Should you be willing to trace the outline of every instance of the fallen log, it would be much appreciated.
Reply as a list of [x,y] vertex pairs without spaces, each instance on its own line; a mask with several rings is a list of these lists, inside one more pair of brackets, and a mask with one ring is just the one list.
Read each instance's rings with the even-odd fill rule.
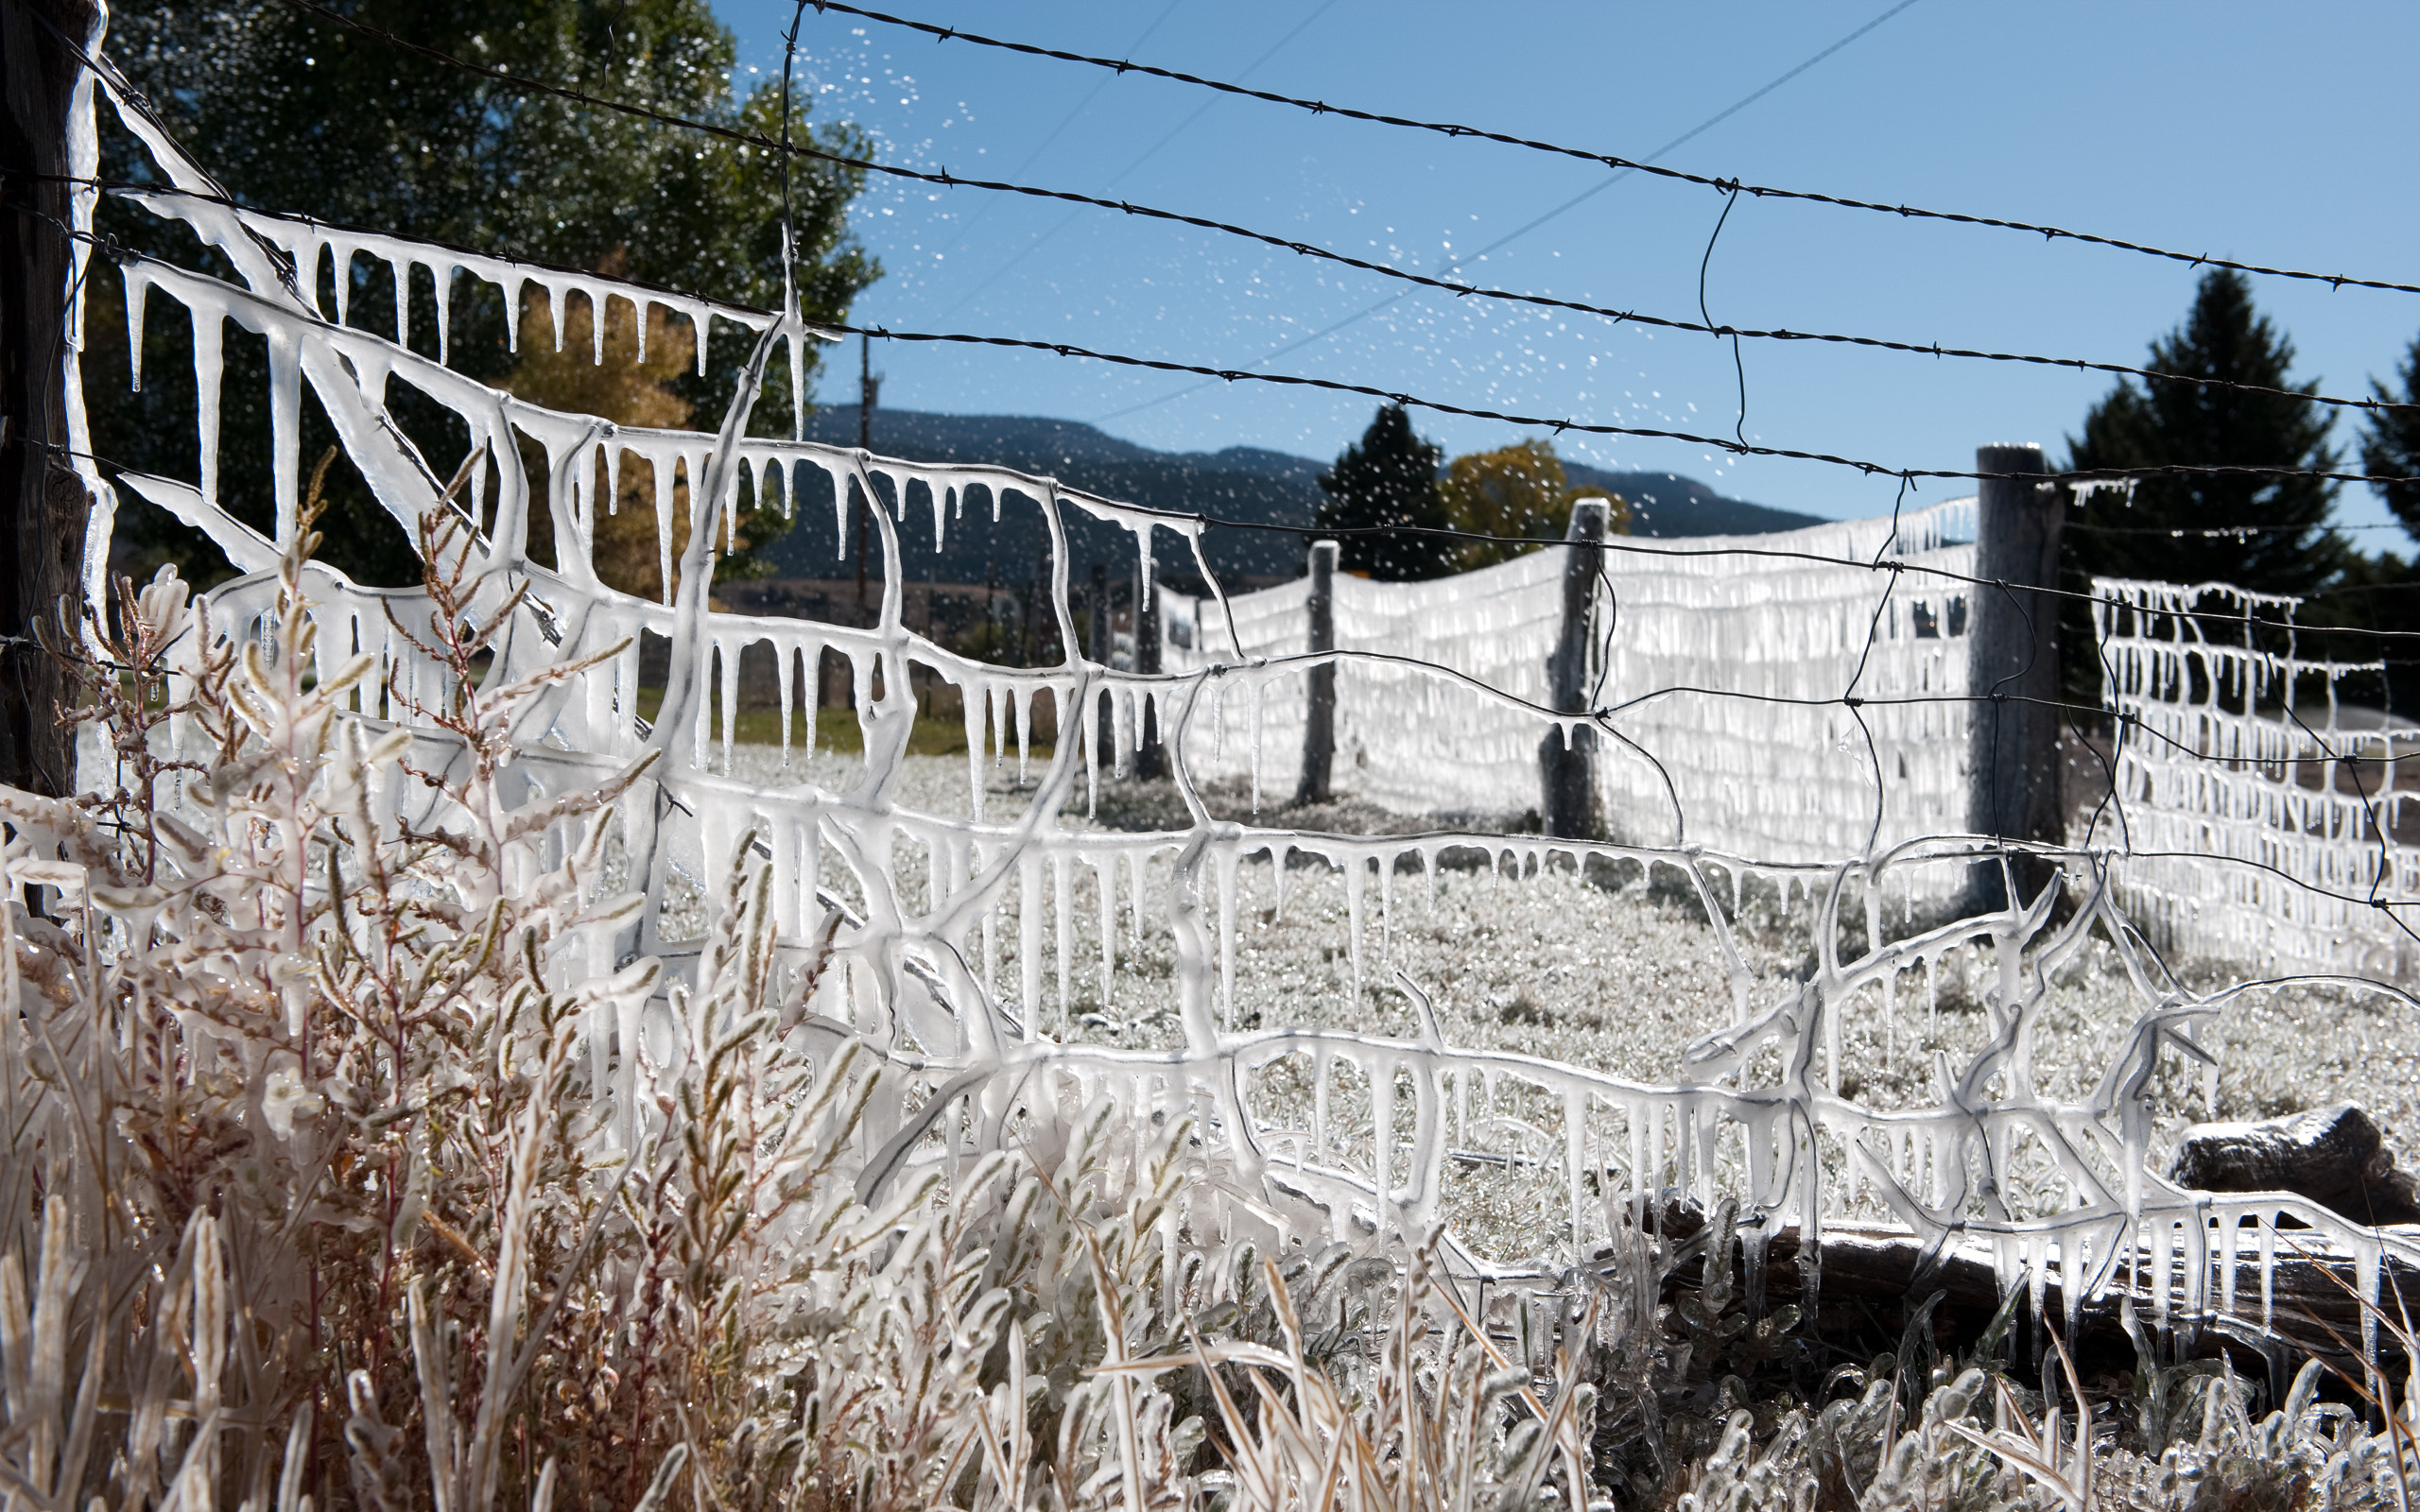
[[[2120,1254],[2100,1295],[2081,1300],[2066,1344],[2087,1376],[2135,1370],[2138,1352],[2125,1323],[2129,1313],[2160,1362],[2225,1356],[2252,1379],[2269,1378],[2280,1392],[2304,1360],[2316,1358],[2352,1381],[2366,1381],[2365,1349],[2375,1348],[2375,1365],[2398,1383],[2412,1365],[2399,1321],[2420,1322],[2420,1266],[2389,1253],[2381,1261],[2367,1344],[2356,1255],[2314,1229],[2282,1233],[2265,1287],[2257,1254],[2236,1258],[2231,1295],[2216,1253],[2205,1260],[2208,1306],[2189,1314],[2177,1306],[2183,1281],[2173,1258],[2166,1279],[2167,1307],[2160,1306],[2152,1253]],[[1991,1248],[1978,1244],[1936,1246],[1904,1229],[1854,1227],[1826,1229],[1821,1242],[1813,1316],[1806,1316],[1801,1233],[1794,1228],[1779,1230],[1767,1242],[1762,1294],[1766,1310],[1800,1307],[1799,1333],[1855,1358],[1895,1348],[1913,1314],[1937,1292],[1943,1296],[1931,1320],[1936,1348],[1946,1355],[1973,1347],[1998,1314],[2005,1297]],[[2012,1334],[2012,1357],[2030,1364],[2047,1351],[2049,1333],[2066,1327],[2066,1279],[2053,1268],[2042,1278],[2039,1310],[2020,1302]],[[1662,1237],[1678,1258],[1663,1280],[1667,1301],[1703,1284],[1703,1220],[1693,1209],[1667,1208]],[[1745,1242],[1735,1237],[1731,1263],[1745,1265]],[[2405,1228],[2396,1236],[2420,1242],[2420,1233]]]

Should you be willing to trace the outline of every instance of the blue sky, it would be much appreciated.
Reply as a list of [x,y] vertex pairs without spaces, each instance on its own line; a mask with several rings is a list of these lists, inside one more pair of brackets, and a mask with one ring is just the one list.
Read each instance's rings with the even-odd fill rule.
[[[2410,63],[2420,55],[2420,7],[2377,5],[1976,4],[1920,0],[1663,156],[1663,164],[1760,182],[2037,221],[2249,261],[2420,283]],[[886,326],[1061,340],[1140,355],[1340,378],[1489,408],[1728,435],[1740,401],[1729,346],[1710,338],[1417,292],[1295,351],[1270,355],[1399,293],[1405,285],[1207,232],[971,190],[875,181],[854,212],[856,232],[890,270],[857,313]],[[1427,272],[1485,247],[1607,180],[1606,170],[1519,149],[1356,123],[919,35],[810,8],[800,43],[817,116],[859,122],[890,162],[1109,196],[1222,219]],[[1444,119],[1639,158],[1682,136],[1892,9],[1893,4],[1453,6],[1415,0],[1133,0],[1122,5],[892,0],[915,19],[1209,75],[1403,115]],[[2187,266],[2010,232],[1742,198],[1711,254],[1704,297],[1715,320],[2130,362],[2184,314],[2196,274]],[[1906,466],[1970,466],[1977,443],[2037,439],[2059,453],[2105,377],[1772,342],[1745,347],[1748,438]],[[886,405],[1072,418],[1165,450],[1252,444],[1324,458],[1359,434],[1374,402],[1262,386],[1212,384],[1053,356],[875,344]],[[1677,317],[1697,315],[1700,267],[1723,200],[1706,188],[1630,176],[1461,268],[1476,282]],[[2351,396],[2391,372],[2420,328],[2420,296],[2258,279],[2256,296],[2296,343],[2298,375]],[[1841,517],[1887,511],[1895,484],[1813,463],[1728,457],[1685,442],[1564,437],[1562,453],[1615,467],[1682,471],[1754,502]],[[788,3],[717,0],[750,68],[778,75]],[[1455,454],[1520,439],[1513,426],[1429,415],[1416,422]],[[2340,520],[2373,526],[2388,517],[2366,490],[2342,494]],[[824,383],[834,400],[853,397],[856,353]],[[2411,548],[2390,529],[2364,543]]]

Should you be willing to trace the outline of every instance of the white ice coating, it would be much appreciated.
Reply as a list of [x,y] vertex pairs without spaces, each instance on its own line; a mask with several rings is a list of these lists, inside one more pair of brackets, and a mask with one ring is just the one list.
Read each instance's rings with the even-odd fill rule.
[[[2113,798],[2081,843],[2123,847],[2132,852],[2121,895],[2160,944],[2274,971],[2320,971],[2409,982],[2419,959],[2420,852],[2407,839],[2420,795],[2401,773],[2420,729],[2339,707],[2336,685],[2348,673],[2379,671],[2380,662],[2342,663],[2216,643],[2193,612],[2290,621],[2296,603],[2230,589],[2097,579],[2096,627],[2104,647],[2105,703],[2118,716]],[[2213,854],[2247,865],[2210,866]]]
[[[653,746],[662,758],[611,815],[651,898],[633,938],[596,945],[584,968],[610,971],[627,948],[692,970],[700,941],[666,902],[740,864],[766,868],[780,937],[793,965],[829,937],[834,954],[794,1030],[817,1043],[847,1037],[904,1064],[933,1095],[874,1109],[859,1186],[1006,1138],[1016,1110],[1058,1091],[1118,1095],[1136,1117],[1192,1112],[1206,1170],[1193,1221],[1218,1234],[1389,1242],[1440,1229],[1461,1273],[1549,1278],[1631,1233],[1646,1193],[1727,1195],[1811,1239],[1868,1193],[1918,1234],[1989,1246],[2009,1286],[2065,1277],[2067,1304],[2122,1284],[2162,1327],[2219,1306],[2260,1317],[2280,1218],[2309,1224],[2376,1266],[2415,1248],[2294,1197],[2180,1192],[2150,1167],[2152,1074],[2234,996],[2154,984],[2118,904],[2140,865],[2104,848],[2060,852],[2078,906],[1954,919],[1884,937],[1876,869],[1898,894],[1950,898],[1995,844],[1962,836],[1962,705],[1865,705],[1883,765],[1881,847],[1872,850],[1874,766],[1841,699],[1875,627],[1858,694],[1876,700],[1962,690],[1955,590],[1919,575],[1779,558],[1608,555],[1618,613],[1600,698],[1616,731],[1663,759],[1689,825],[1676,847],[1670,792],[1608,755],[1603,795],[1628,842],[1592,844],[1463,829],[1381,837],[1213,818],[1199,784],[1259,757],[1289,788],[1301,718],[1300,585],[1234,601],[1169,601],[1168,671],[1150,678],[1083,659],[1069,607],[1064,511],[1184,537],[1213,584],[1196,520],[1094,498],[999,468],[917,464],[829,446],[742,437],[767,352],[800,333],[761,317],[756,353],[718,435],[628,429],[521,403],[338,319],[284,285],[255,230],[307,262],[339,242],[389,261],[604,291],[607,282],[153,197],[229,256],[240,284],[145,262],[128,267],[135,320],[147,287],[184,306],[199,330],[234,318],[294,356],[273,366],[279,541],[243,528],[200,480],[128,478],[130,488],[208,530],[246,573],[207,598],[217,634],[257,639],[276,611],[275,573],[300,484],[290,417],[307,383],[381,502],[404,522],[441,504],[434,481],[385,423],[389,379],[423,392],[466,424],[472,454],[510,459],[529,436],[547,460],[536,495],[518,466],[486,469],[479,614],[528,588],[497,638],[496,680],[620,648],[561,684],[513,732],[525,805],[607,782]],[[1687,1079],[1663,1086],[1444,1040],[1426,984],[1384,969],[1395,908],[1452,850],[1478,849],[1514,879],[1558,860],[1651,868],[1698,894],[1732,976],[1737,1021],[1693,1049]],[[1490,571],[1409,590],[1339,579],[1340,769],[1375,801],[1428,814],[1533,805],[1539,744],[1566,721],[1539,705],[1563,552],[1553,547]],[[912,631],[902,618],[912,482],[925,483],[937,544],[976,485],[1035,499],[1051,540],[1049,602],[1067,660],[1033,669],[976,662]],[[874,513],[884,599],[871,627],[711,611],[701,583],[746,476],[755,507],[791,508],[804,467],[894,504]],[[1410,1037],[1230,1021],[1248,859],[1321,860],[1345,874],[1353,1004],[1399,993],[1423,1028]],[[1933,1102],[1883,1112],[1842,1093],[1841,1022],[1883,1005],[1981,934],[1997,966],[1982,1048],[1938,1063]],[[754,786],[711,769],[732,737],[743,649],[769,644],[786,730],[827,654],[847,662],[865,743],[857,786]],[[1025,760],[1031,713],[1046,699],[1063,730],[1108,694],[1124,750],[1152,701],[1191,820],[1163,833],[1102,833],[1063,816],[1100,780],[1089,739],[1059,739],[1006,816],[987,813],[987,765]],[[353,717],[412,727],[425,765],[448,751],[410,705],[441,696],[441,675],[392,628],[426,613],[422,593],[367,589],[318,565],[306,573],[320,657],[376,657]],[[2091,1096],[2059,1104],[2031,1084],[2031,1037],[2053,973],[2086,951],[2097,928],[2118,945],[2141,1012]],[[589,558],[599,455],[612,471],[644,458],[655,471],[664,554],[686,564],[675,604],[647,603],[601,584]],[[1178,1018],[1171,1043],[1143,1050],[1063,1037],[1086,977],[1109,1006],[1122,934],[1172,942]],[[920,813],[898,800],[913,704],[911,663],[962,691],[971,755],[964,813]],[[1782,884],[1816,916],[1811,975],[1780,990],[1756,986],[1729,933],[1745,880]],[[626,1144],[657,1116],[641,1042],[661,1005],[584,1024],[603,1134]],[[1525,1254],[1483,1253],[1449,1229],[1457,1206],[1478,1190],[1524,1189],[1568,1223]],[[1860,522],[1754,543],[1867,562],[1891,542],[1889,522]],[[1905,560],[1965,570],[1955,504],[1902,522]],[[652,728],[638,720],[640,635],[669,640],[672,676]],[[2031,1208],[2009,1197],[2014,1161],[2060,1172],[2064,1196]],[[1703,696],[1635,698],[1675,683],[1830,701],[1803,709]],[[689,538],[673,541],[664,490],[676,465],[698,488]],[[174,185],[200,188],[200,172],[127,112]],[[529,510],[550,511],[560,568],[528,561]],[[1843,954],[1842,910],[1864,910],[1861,954]],[[580,840],[568,819],[532,839],[541,851]],[[216,428],[216,371],[205,374],[202,435]]]
[[[1899,522],[1865,520],[1752,538],[1614,542],[1595,601],[1589,678],[1617,739],[1600,742],[1597,780],[1611,833],[1646,843],[1699,844],[1777,861],[1825,864],[1867,851],[1880,763],[1881,847],[1967,828],[1967,705],[1917,700],[1966,693],[1964,585],[1942,576],[1860,565],[1876,560],[1971,576],[1972,499],[1910,511]],[[1473,573],[1413,584],[1336,577],[1334,623],[1338,662],[1335,787],[1397,812],[1518,815],[1541,803],[1536,729],[1495,716],[1483,687],[1540,704],[1548,699],[1547,662],[1560,634],[1564,550],[1547,548]],[[1296,657],[1305,651],[1306,578],[1231,600],[1232,629],[1215,603],[1170,598],[1170,615],[1188,627],[1164,664],[1194,670],[1216,663],[1238,642],[1247,658]],[[1299,750],[1305,707],[1304,677],[1232,681],[1219,705],[1226,719],[1193,759],[1199,774],[1246,774],[1254,749]],[[1830,561],[1729,556],[1738,546]],[[1469,684],[1439,679],[1436,666],[1468,675]],[[1291,769],[1274,775],[1290,792]]]

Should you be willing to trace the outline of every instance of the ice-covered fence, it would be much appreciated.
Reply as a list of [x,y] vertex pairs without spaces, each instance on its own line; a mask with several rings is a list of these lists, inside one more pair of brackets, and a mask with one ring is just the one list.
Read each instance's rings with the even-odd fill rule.
[[2408,982],[2420,959],[2420,850],[2410,843],[2420,797],[2401,777],[2396,756],[2411,757],[2420,731],[2406,724],[2342,718],[2335,688],[2345,673],[2377,671],[2378,664],[2300,659],[2247,634],[2253,615],[2290,624],[2296,602],[2218,585],[2187,586],[2105,579],[2095,582],[2106,705],[2116,716],[2113,798],[2082,843],[2120,847],[2129,854],[2120,896],[2162,945],[2266,970],[2314,971]]
[[[2357,1247],[2368,1285],[2394,1241],[2353,1229],[2301,1199],[2182,1193],[2149,1168],[2153,1073],[2227,998],[2152,988],[2116,900],[2125,858],[2066,851],[2072,912],[2041,900],[1890,938],[1869,831],[1878,767],[1885,843],[1962,829],[1962,595],[1891,560],[1964,570],[1959,506],[1781,537],[1610,552],[1604,717],[1664,767],[1605,752],[1605,797],[1624,841],[1595,843],[1457,828],[1407,836],[1324,833],[1213,815],[1197,779],[1258,750],[1290,781],[1297,747],[1286,737],[1301,588],[1186,612],[1166,674],[1123,672],[1080,654],[1068,600],[1063,512],[1074,509],[1132,530],[1145,583],[1159,533],[1197,541],[1201,522],[1080,495],[998,468],[940,467],[746,434],[771,345],[814,335],[793,318],[695,306],[692,320],[734,319],[756,343],[719,434],[642,431],[524,404],[321,308],[266,249],[442,268],[606,302],[666,302],[653,291],[379,237],[331,242],[304,223],[228,206],[138,110],[126,112],[173,187],[137,201],[187,221],[233,268],[232,281],[139,261],[130,282],[182,306],[194,321],[205,464],[196,481],[125,477],[126,487],[207,528],[246,574],[208,599],[216,633],[268,645],[281,615],[314,615],[324,657],[372,656],[384,673],[346,717],[403,729],[424,771],[460,752],[425,714],[450,674],[394,630],[427,619],[428,592],[367,590],[324,568],[290,568],[302,490],[298,415],[307,387],[382,503],[406,524],[453,506],[386,405],[395,383],[431,398],[468,429],[471,618],[499,631],[489,680],[542,675],[603,656],[530,701],[501,784],[535,868],[609,826],[651,902],[634,934],[555,960],[566,976],[617,967],[627,948],[692,970],[715,903],[670,910],[674,891],[756,868],[788,981],[785,1023],[816,1055],[847,1040],[895,1065],[913,1092],[873,1110],[860,1178],[1006,1142],[1017,1123],[1107,1091],[1134,1122],[1194,1115],[1192,1242],[1253,1235],[1386,1245],[1442,1225],[1459,1268],[1552,1275],[1637,1233],[1638,1204],[1666,1187],[1741,1199],[1772,1232],[1884,1213],[1930,1240],[1983,1239],[2011,1286],[2058,1274],[2071,1305],[2126,1263],[2155,1278],[2159,1311],[2233,1302],[2238,1246],[2272,1253],[2281,1218],[2316,1225]],[[1453,985],[1384,977],[1384,944],[1410,891],[1476,851],[1518,882],[1552,866],[1680,882],[1701,899],[1736,1011],[1667,1085],[1447,1041],[1431,1002]],[[1543,700],[1562,555],[1550,549],[1487,573],[1409,590],[1339,584],[1346,783],[1424,813],[1535,805],[1539,746],[1569,722]],[[1061,663],[1011,669],[968,660],[901,620],[915,485],[927,493],[932,532],[984,526],[969,490],[1027,497],[1049,526]],[[873,498],[885,597],[871,627],[715,613],[703,593],[731,509],[794,501],[804,467]],[[1348,1015],[1388,990],[1418,1023],[1405,1036],[1235,1021],[1243,919],[1307,859],[1341,874]],[[771,643],[786,713],[827,654],[849,664],[867,757],[854,785],[750,784],[729,770],[740,652]],[[1002,799],[986,773],[1046,700],[1072,735],[1106,698],[1125,746],[1147,701],[1172,738],[1186,820],[1164,830],[1107,833],[1072,817],[1101,773],[1093,740],[1064,737],[1036,758],[1033,784]],[[2100,938],[2123,954],[2137,1010],[2099,1082],[2063,1099],[2034,1085],[2031,1044],[2048,993]],[[268,338],[276,522],[272,538],[247,529],[216,497],[216,336],[230,318]],[[1989,963],[1982,1041],[1923,1065],[1904,1106],[1879,1107],[1846,1074],[1843,1044],[1900,1045],[1898,1014],[1948,958]],[[683,536],[659,507],[659,552],[682,566],[671,604],[647,603],[600,582],[587,555],[596,510],[631,456],[691,482],[693,528]],[[660,1126],[659,1000],[579,1024],[598,1143],[626,1151]],[[967,803],[917,808],[900,796],[917,668],[962,690],[969,747]],[[1155,1042],[1085,1042],[1079,1009],[1111,1007],[1122,939],[1170,945],[1170,1024]],[[1744,966],[1732,918],[1752,894],[1810,916],[1805,975],[1762,984]],[[1889,880],[1907,891],[1951,892],[1991,845],[1950,834],[1901,848]],[[1492,1248],[1468,1238],[1464,1218],[1512,1193],[1547,1215]],[[595,822],[534,806],[604,783],[646,755],[656,764]],[[670,643],[660,718],[640,724],[634,635]],[[528,559],[527,523],[550,514],[558,565]],[[545,455],[543,480],[506,465],[526,437]],[[106,553],[109,487],[96,481],[95,537]],[[278,571],[295,572],[303,602],[281,604]]]
[[[1593,609],[1589,683],[1616,738],[1598,744],[1597,777],[1609,830],[1619,837],[1655,844],[1699,843],[1778,861],[1827,861],[1868,852],[1880,799],[1879,845],[1970,829],[1966,585],[1923,572],[1884,573],[1842,562],[1892,561],[1971,576],[1975,503],[1969,498],[1880,518],[1754,537],[1613,543]],[[1492,715],[1479,686],[1547,702],[1547,662],[1560,634],[1565,548],[1550,546],[1493,567],[1422,583],[1336,579],[1335,624],[1339,649],[1374,654],[1339,662],[1336,787],[1397,812],[1504,818],[1541,809],[1538,734]],[[1236,683],[1192,754],[1197,772],[1240,776],[1258,765],[1290,789],[1307,706],[1302,678]],[[1306,578],[1227,601],[1179,600],[1169,614],[1186,625],[1170,670],[1200,670],[1240,648],[1248,659],[1305,653]],[[1439,665],[1467,676],[1468,683],[1436,678]]]

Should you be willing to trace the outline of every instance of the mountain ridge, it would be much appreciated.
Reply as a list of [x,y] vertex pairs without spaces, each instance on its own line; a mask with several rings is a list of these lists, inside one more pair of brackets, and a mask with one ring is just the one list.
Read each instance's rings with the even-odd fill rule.
[[[1327,462],[1240,444],[1211,452],[1168,453],[1115,438],[1085,422],[1030,416],[950,414],[877,408],[871,437],[875,453],[917,461],[995,464],[1137,505],[1237,522],[1300,529],[1312,524],[1322,496],[1316,480]],[[1566,475],[1574,485],[1617,493],[1632,505],[1633,534],[1653,538],[1766,533],[1820,524],[1818,517],[1727,498],[1700,481],[1677,473],[1619,472],[1566,461]],[[1206,534],[1203,547],[1215,571],[1245,577],[1289,577],[1300,573],[1301,537],[1288,530],[1219,529]],[[1013,562],[1040,542],[1034,529],[1021,527],[989,547],[966,530],[908,559],[910,576],[984,582],[1000,574],[1003,548]],[[827,571],[837,552],[827,484],[820,500],[808,498],[799,525],[768,548],[769,564],[785,576],[814,576]],[[858,438],[856,405],[820,407],[806,421],[809,439],[853,446]],[[1116,559],[1115,539],[1127,533],[1086,522],[1070,522],[1069,560]]]

